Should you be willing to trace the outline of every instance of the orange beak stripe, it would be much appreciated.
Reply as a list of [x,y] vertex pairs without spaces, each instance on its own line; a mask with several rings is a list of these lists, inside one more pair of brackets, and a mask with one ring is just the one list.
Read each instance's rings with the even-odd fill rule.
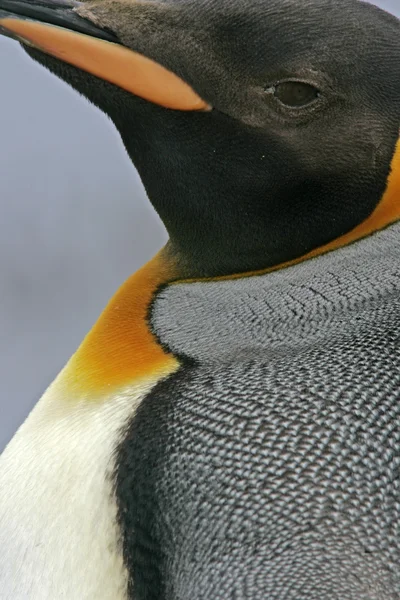
[[193,89],[175,74],[156,62],[138,53],[117,44],[65,29],[60,27],[12,17],[0,18],[0,26],[17,36],[19,40],[33,46],[43,52],[111,83],[137,96],[166,108],[184,111],[203,111],[212,109],[209,105],[199,97]]

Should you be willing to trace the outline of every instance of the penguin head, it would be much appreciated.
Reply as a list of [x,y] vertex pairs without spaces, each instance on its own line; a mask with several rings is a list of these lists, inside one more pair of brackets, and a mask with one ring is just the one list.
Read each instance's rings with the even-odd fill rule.
[[373,231],[400,217],[400,201],[392,190],[387,218],[372,221],[387,193],[389,181],[395,186],[397,162],[396,152],[400,123],[400,21],[375,6],[356,0],[160,0],[154,1],[108,0],[80,3],[68,0],[37,0],[28,3],[0,0],[0,27],[24,43],[29,54],[93,102],[112,119],[143,182],[150,199],[169,232],[171,250],[175,253],[186,276],[213,277],[272,268],[311,254],[337,240],[355,241],[362,224],[371,219]]

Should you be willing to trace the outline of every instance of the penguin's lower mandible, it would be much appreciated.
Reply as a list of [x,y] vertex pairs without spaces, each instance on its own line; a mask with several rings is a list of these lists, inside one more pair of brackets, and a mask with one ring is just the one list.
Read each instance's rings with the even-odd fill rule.
[[43,396],[0,457],[0,600],[400,600],[400,111],[400,21],[378,8],[359,0],[51,0],[0,0],[0,32],[21,42],[29,55],[89,99],[112,119],[170,238],[163,250],[121,287],[75,354]]

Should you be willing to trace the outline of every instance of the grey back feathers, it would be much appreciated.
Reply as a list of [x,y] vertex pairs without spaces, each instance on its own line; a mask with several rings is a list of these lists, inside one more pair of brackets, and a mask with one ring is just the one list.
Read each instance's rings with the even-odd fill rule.
[[152,324],[162,343],[182,356],[182,370],[156,386],[143,402],[126,431],[117,455],[116,484],[125,561],[131,568],[131,599],[212,600],[397,600],[400,596],[400,525],[399,521],[400,479],[400,227],[399,223],[356,244],[280,272],[232,281],[172,285],[160,293],[152,310]]

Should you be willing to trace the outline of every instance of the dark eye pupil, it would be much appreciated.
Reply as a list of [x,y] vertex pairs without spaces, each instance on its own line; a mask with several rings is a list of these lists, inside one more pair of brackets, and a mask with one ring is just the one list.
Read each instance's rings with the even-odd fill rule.
[[274,93],[277,98],[285,105],[293,107],[300,107],[312,103],[319,95],[319,91],[314,86],[300,82],[284,82],[276,85]]

